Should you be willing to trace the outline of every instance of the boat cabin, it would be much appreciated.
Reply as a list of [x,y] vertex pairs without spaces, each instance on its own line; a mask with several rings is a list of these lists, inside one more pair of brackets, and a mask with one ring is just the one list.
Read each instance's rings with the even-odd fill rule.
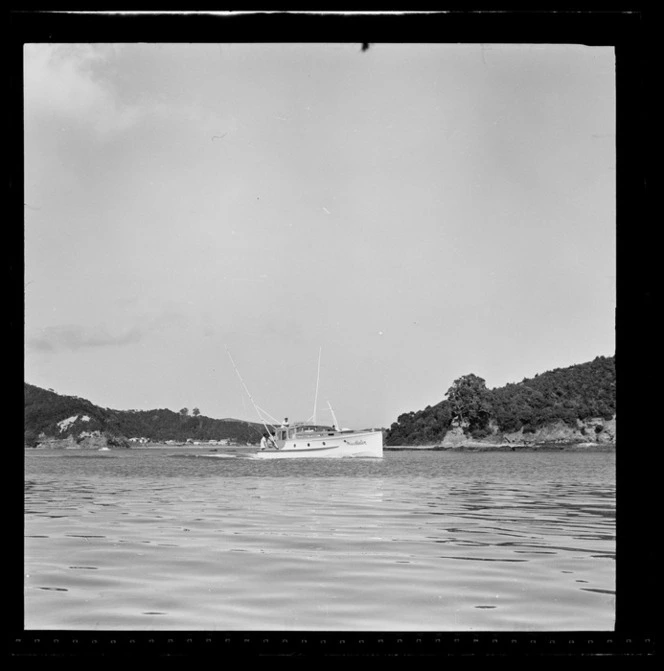
[[336,432],[334,427],[320,425],[302,424],[297,424],[292,426],[283,426],[277,429],[276,434],[276,439],[283,441],[288,440],[303,439],[312,437],[327,436],[335,435]]

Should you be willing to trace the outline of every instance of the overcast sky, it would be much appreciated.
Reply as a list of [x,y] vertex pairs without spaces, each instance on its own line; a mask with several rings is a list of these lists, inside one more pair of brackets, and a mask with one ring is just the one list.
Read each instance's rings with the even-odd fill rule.
[[207,417],[258,418],[231,365],[226,346],[256,403],[276,418],[307,419],[313,413],[319,350],[322,354],[317,419],[329,420],[328,400],[344,427],[389,426],[402,413],[438,403],[456,378],[473,372],[491,388],[615,352],[615,77],[613,48],[552,45],[455,45],[375,44],[365,52],[356,44],[251,44],[191,45],[35,44],[25,46],[25,381],[114,409],[197,408]]

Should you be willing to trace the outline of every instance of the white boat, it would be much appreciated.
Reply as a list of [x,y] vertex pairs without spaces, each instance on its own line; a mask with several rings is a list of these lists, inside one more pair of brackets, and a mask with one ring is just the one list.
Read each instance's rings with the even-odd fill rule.
[[285,423],[277,429],[271,446],[246,456],[255,459],[310,458],[337,458],[350,457],[381,458],[383,454],[383,435],[381,430],[339,430],[334,427],[305,423],[298,423],[291,426]]
[[[309,421],[290,425],[286,418],[279,428],[275,428],[278,423],[256,404],[237,368],[230,353],[226,347],[229,358],[238,377],[266,430],[266,436],[272,435],[266,447],[245,457],[255,459],[310,458],[337,458],[350,457],[383,458],[383,435],[381,430],[368,429],[356,431],[348,429],[340,429],[332,408],[328,401],[329,408],[334,420],[334,426],[323,426],[316,422],[316,407],[318,395],[318,378],[316,384],[316,391],[313,416]],[[320,353],[319,351],[318,368],[318,375],[320,375]],[[272,428],[268,430],[268,420],[273,421]]]

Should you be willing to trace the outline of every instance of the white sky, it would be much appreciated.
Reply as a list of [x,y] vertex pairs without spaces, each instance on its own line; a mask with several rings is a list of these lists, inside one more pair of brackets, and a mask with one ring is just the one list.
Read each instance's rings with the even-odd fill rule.
[[358,44],[72,45],[33,44],[25,46],[25,381],[116,409],[197,408],[206,416],[258,419],[225,353],[227,345],[256,403],[277,418],[305,419],[312,415],[319,350],[322,346],[318,420],[328,420],[327,400],[344,426],[389,426],[402,413],[438,403],[456,378],[472,372],[494,387],[615,352],[615,93],[613,48],[552,45],[374,45],[363,53]]

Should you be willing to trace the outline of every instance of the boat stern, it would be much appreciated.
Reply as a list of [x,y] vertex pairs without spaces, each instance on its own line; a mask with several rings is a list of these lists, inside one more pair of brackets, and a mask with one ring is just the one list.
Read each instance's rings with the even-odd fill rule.
[[382,431],[373,431],[369,432],[357,432],[344,436],[340,436],[342,443],[342,456],[347,457],[357,457],[380,458],[383,456],[383,436]]

